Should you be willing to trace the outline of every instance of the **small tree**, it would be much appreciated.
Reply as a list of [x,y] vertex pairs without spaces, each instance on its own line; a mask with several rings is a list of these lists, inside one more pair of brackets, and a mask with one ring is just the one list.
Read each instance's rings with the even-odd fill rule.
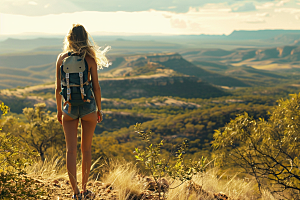
[[269,121],[262,119],[255,120],[246,113],[238,116],[222,129],[215,132],[213,146],[223,152],[224,160],[231,160],[234,164],[239,166],[245,170],[245,172],[255,177],[258,184],[259,188],[267,188],[275,195],[279,195],[288,199],[294,198],[299,200],[300,196],[300,164],[299,160],[300,152],[300,95],[293,94],[290,100],[279,100],[278,105],[271,114]]
[[58,146],[62,146],[65,144],[64,139],[64,133],[61,124],[57,120],[55,116],[51,115],[50,111],[46,112],[46,106],[43,102],[42,104],[36,104],[34,108],[23,108],[23,112],[28,122],[24,126],[20,126],[20,131],[19,129],[20,136],[28,145],[33,147],[39,154],[42,161],[46,160],[45,159],[45,152],[51,147]]
[[[152,132],[145,132],[141,130],[141,124],[137,123],[134,128],[135,128],[135,132],[139,134],[139,135],[146,144],[146,149],[147,150],[143,151],[138,148],[135,149],[136,155],[136,159],[141,162],[150,173],[154,180],[156,184],[156,189],[158,193],[160,200],[162,190],[161,185],[161,178],[168,176],[175,180],[180,180],[181,184],[192,179],[193,176],[200,172],[204,172],[206,165],[205,162],[206,160],[203,156],[200,160],[196,161],[189,160],[188,162],[184,162],[184,156],[183,156],[186,151],[188,147],[187,140],[185,140],[179,145],[177,147],[175,154],[170,156],[169,159],[163,159],[160,153],[161,148],[163,145],[163,140],[159,143],[155,145],[151,143],[150,139],[151,139]],[[180,185],[174,187],[168,189],[174,189]]]
[[[31,164],[33,160],[32,159],[37,155],[26,145],[22,145],[17,138],[13,136],[9,133],[2,132],[1,125],[1,118],[0,120],[0,199],[38,199],[40,195],[44,194],[42,190],[36,185],[34,180],[29,177],[23,176],[25,173],[24,168]],[[0,104],[2,115],[6,115],[9,110],[9,108],[2,103]]]

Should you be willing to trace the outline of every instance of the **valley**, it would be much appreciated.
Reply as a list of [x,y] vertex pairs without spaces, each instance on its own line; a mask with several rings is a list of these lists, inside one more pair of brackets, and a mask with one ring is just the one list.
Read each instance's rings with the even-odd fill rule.
[[[130,153],[134,147],[142,145],[138,137],[134,134],[133,125],[139,122],[145,130],[153,130],[155,142],[163,139],[175,145],[184,139],[189,139],[191,149],[187,154],[189,158],[202,155],[212,158],[214,154],[211,146],[214,131],[223,127],[238,114],[246,112],[255,118],[269,118],[268,112],[276,105],[278,99],[287,98],[290,93],[299,93],[300,77],[300,59],[299,32],[263,32],[253,33],[238,31],[226,36],[179,36],[165,37],[161,36],[145,37],[112,37],[93,38],[101,44],[107,44],[112,46],[112,50],[107,55],[113,65],[97,72],[102,93],[102,107],[104,111],[104,121],[96,126],[94,146],[100,146],[94,155],[94,159],[101,154],[112,155],[130,160],[134,158]],[[55,66],[56,57],[61,50],[62,39],[57,38],[43,39],[11,39],[0,42],[0,100],[10,107],[11,111],[9,116],[17,118],[22,121],[26,121],[22,113],[25,107],[33,107],[38,103],[45,103],[48,111],[55,115],[56,109],[54,96]],[[164,151],[170,150],[172,146],[167,146]],[[112,148],[105,147],[110,144],[114,144]]]

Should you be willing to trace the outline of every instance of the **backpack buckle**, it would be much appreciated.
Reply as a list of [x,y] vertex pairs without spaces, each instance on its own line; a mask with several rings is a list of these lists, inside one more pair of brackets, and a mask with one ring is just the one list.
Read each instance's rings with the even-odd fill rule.
[[80,88],[81,93],[85,96],[87,95],[84,93],[84,88]]
[[70,88],[67,88],[67,94],[71,94],[71,92]]
[[66,73],[66,79],[70,78],[69,77],[69,73]]
[[83,77],[83,72],[79,72],[79,77]]

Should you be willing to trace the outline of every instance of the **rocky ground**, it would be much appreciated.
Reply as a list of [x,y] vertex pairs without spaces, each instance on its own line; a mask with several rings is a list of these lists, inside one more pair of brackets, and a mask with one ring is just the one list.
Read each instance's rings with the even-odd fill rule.
[[[57,179],[51,181],[38,179],[35,179],[36,184],[40,187],[43,187],[47,195],[41,197],[41,199],[51,199],[60,200],[71,199],[73,192],[69,181],[63,178]],[[113,188],[115,187],[109,183],[105,183],[98,181],[90,181],[87,188],[92,191],[95,195],[93,199],[98,200],[120,200],[119,195],[119,191]],[[191,183],[187,185],[188,192],[187,196],[191,196],[191,198],[188,197],[187,199],[195,199],[190,195],[197,194],[197,198],[194,200],[225,200],[229,199],[234,200],[222,193],[218,193],[214,194],[210,192],[203,190],[201,186],[194,183]],[[151,199],[152,200],[159,200],[158,194],[155,190],[153,180],[150,178],[145,179],[148,186],[148,190],[144,190],[141,194],[130,194],[130,191],[128,194],[130,200],[143,200],[141,199],[147,200]],[[167,191],[169,186],[164,184],[166,183],[162,183],[161,187],[163,191]],[[163,197],[160,198],[163,199]]]

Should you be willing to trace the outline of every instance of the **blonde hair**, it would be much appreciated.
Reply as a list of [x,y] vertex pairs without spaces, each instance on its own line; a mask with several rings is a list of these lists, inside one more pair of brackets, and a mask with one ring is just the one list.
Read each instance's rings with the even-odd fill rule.
[[108,60],[105,55],[110,48],[110,46],[108,46],[102,50],[96,44],[93,39],[88,33],[82,25],[78,24],[73,24],[73,25],[69,32],[66,36],[64,40],[64,42],[63,53],[70,52],[77,53],[82,55],[85,57],[86,54],[92,57],[95,61],[98,69],[103,69],[103,67],[107,67],[111,64]]

